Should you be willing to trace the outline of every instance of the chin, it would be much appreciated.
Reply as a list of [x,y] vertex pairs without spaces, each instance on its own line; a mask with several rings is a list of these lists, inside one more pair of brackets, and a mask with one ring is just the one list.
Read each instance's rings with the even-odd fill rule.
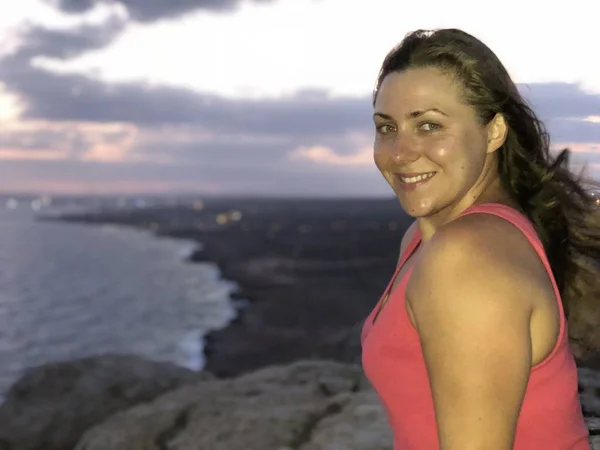
[[428,217],[434,214],[435,210],[432,205],[420,204],[403,200],[400,196],[398,198],[403,209],[408,215],[416,219],[424,217]]
[[436,206],[438,202],[434,201],[434,199],[409,199],[402,195],[396,195],[403,209],[407,214],[415,219],[430,217],[436,215],[442,209]]

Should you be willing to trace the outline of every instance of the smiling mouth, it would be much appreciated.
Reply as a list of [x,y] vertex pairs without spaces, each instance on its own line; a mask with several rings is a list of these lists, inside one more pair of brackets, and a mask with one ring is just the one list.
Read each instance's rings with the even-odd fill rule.
[[395,177],[399,180],[404,184],[414,184],[425,181],[433,177],[437,172],[427,172],[429,173],[415,174],[409,174],[405,175],[401,174],[395,174]]

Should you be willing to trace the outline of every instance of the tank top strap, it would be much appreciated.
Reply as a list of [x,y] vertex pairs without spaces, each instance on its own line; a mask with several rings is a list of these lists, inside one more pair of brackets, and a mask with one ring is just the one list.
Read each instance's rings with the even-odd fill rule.
[[[417,227],[409,243],[406,247],[401,254],[397,265],[383,293],[374,309],[369,317],[370,318],[373,314],[377,315],[381,308],[382,303],[387,296],[389,295],[394,283],[402,268],[418,246],[421,241],[421,236],[420,232]],[[370,322],[370,319],[366,322]]]
[[397,268],[397,272],[405,264],[408,259],[414,252],[421,242],[421,234],[417,226],[409,243],[406,247],[400,258]]
[[[552,270],[543,245],[537,233],[530,220],[521,212],[510,206],[498,203],[486,203],[469,207],[457,217],[473,214],[490,214],[501,218],[507,221],[520,230],[530,243],[535,250],[549,274],[552,275]],[[558,291],[553,275],[551,276],[554,288]]]
[[551,272],[551,268],[545,252],[544,246],[530,220],[521,212],[510,206],[498,203],[486,203],[472,206],[463,211],[458,217],[473,214],[490,214],[501,218],[509,222],[522,232],[536,251],[547,269]]

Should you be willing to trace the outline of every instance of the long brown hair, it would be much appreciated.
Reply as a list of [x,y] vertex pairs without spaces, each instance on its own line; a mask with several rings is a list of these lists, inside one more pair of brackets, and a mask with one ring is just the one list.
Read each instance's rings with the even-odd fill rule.
[[562,297],[563,306],[569,323],[569,335],[574,352],[581,360],[600,349],[600,253],[600,216],[596,198],[586,189],[582,176],[577,176],[569,170],[569,149],[564,149],[556,155],[551,152],[549,136],[543,124],[523,98],[503,65],[492,51],[478,39],[459,29],[441,29],[432,31],[420,30],[408,34],[403,41],[386,56],[380,71],[373,97],[374,102],[382,82],[388,74],[414,68],[433,67],[456,78],[462,86],[465,102],[473,107],[483,124],[487,124],[499,113],[505,116],[509,129],[506,141],[498,151],[499,175],[505,188],[532,222],[544,246]]

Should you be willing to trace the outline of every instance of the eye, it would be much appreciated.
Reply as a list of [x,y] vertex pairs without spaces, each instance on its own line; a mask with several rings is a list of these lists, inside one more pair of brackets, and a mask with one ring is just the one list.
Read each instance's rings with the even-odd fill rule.
[[377,132],[381,134],[387,134],[391,133],[395,131],[395,127],[391,125],[387,124],[383,124],[385,125],[380,125],[376,127]]
[[438,124],[433,122],[423,122],[419,125],[419,129],[420,129],[427,132],[435,131],[441,129],[441,125]]

